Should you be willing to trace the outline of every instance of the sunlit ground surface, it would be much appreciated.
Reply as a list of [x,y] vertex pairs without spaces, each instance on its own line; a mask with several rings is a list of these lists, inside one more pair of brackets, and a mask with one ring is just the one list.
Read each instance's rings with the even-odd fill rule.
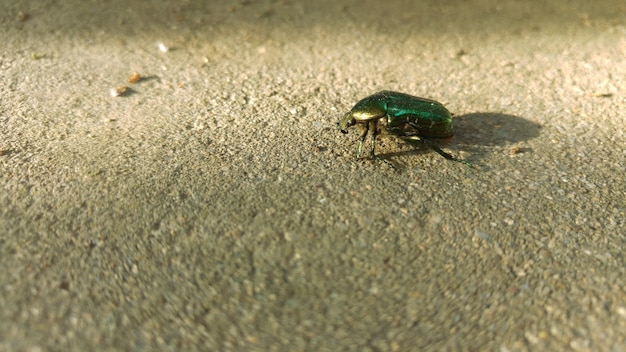
[[[626,4],[622,1],[507,2],[486,0],[429,2],[327,1],[225,1],[208,5],[199,1],[6,1],[0,4],[0,281],[0,350],[244,350],[248,351],[567,350],[594,351],[626,349],[625,172]],[[390,137],[381,140],[376,151],[397,169],[393,170],[380,161],[354,160],[357,131],[342,135],[335,124],[359,99],[385,88],[441,101],[454,114],[455,138],[435,143],[448,152],[474,163],[476,170],[446,160],[426,148],[411,146]],[[110,92],[124,85],[126,92],[114,98]],[[129,84],[131,73],[139,72],[143,79]]]

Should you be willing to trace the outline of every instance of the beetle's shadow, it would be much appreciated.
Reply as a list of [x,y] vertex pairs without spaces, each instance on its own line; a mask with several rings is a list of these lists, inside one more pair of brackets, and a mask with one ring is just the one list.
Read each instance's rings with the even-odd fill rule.
[[[483,146],[500,146],[509,144],[512,145],[538,137],[540,133],[541,125],[521,117],[507,114],[483,112],[454,116],[453,121],[455,134],[453,138],[445,139],[429,139],[435,144],[443,148],[450,148],[465,151],[476,156],[470,159],[480,159],[479,154],[483,154],[478,150]],[[426,146],[415,148],[411,142],[411,148],[396,152],[380,154],[383,157],[391,157],[430,151]]]
[[538,137],[541,129],[540,125],[524,118],[512,115],[497,113],[472,113],[454,117],[453,121],[454,125],[455,137],[458,143],[470,145],[483,146],[495,146],[509,144],[515,144]]

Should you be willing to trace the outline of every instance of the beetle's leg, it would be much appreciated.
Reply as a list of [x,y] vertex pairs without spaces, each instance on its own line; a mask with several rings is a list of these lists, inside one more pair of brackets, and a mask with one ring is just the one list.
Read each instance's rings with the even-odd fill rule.
[[376,136],[377,136],[379,132],[377,126],[379,121],[373,120],[371,121],[370,122],[371,126],[370,127],[372,130],[370,157],[372,159],[376,159],[381,161],[388,165],[391,169],[395,169],[395,166],[388,161],[380,157],[375,156],[375,152]]
[[376,137],[378,133],[377,124],[377,120],[373,120],[369,122],[370,127],[372,130],[371,137],[371,141],[370,158],[373,159],[375,158],[375,147]]
[[422,141],[425,145],[439,154],[445,158],[449,160],[461,163],[466,165],[471,168],[475,167],[469,162],[462,159],[459,159],[448,153],[444,151],[440,148],[432,143],[428,140],[417,136],[413,136],[411,137],[404,137],[403,139],[410,142],[413,141]]
[[357,149],[356,153],[356,157],[357,159],[360,157],[362,146],[364,142],[368,132],[369,128],[369,124],[365,124],[363,132],[361,134]]
[[448,153],[444,152],[442,149],[435,145],[424,139],[423,138],[424,143],[430,148],[445,158],[449,160],[450,160],[464,164],[470,167],[470,168],[474,168],[473,164],[462,159],[457,158]]

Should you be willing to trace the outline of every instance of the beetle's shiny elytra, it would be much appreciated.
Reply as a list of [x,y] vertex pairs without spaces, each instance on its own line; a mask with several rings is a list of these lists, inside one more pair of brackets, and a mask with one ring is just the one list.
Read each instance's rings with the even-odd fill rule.
[[357,159],[360,155],[362,147],[369,131],[371,131],[371,142],[370,157],[375,159],[375,140],[381,129],[388,133],[395,135],[409,142],[421,142],[448,160],[456,161],[474,167],[471,163],[454,157],[430,142],[429,138],[448,138],[453,136],[452,125],[452,114],[439,102],[402,93],[390,91],[382,91],[365,98],[358,102],[343,118],[340,123],[340,129],[342,133],[347,133],[348,128],[357,124],[363,127],[356,153]]

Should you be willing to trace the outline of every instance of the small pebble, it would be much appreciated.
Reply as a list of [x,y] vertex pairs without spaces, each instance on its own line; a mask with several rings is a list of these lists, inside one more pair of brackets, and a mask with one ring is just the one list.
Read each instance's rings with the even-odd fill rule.
[[523,152],[523,148],[519,146],[515,146],[510,149],[510,155],[513,155],[518,154]]
[[164,43],[160,42],[157,43],[157,44],[159,51],[163,52],[164,53],[165,53],[169,51],[169,49]]
[[124,95],[127,91],[128,88],[125,86],[119,86],[119,87],[111,89],[110,93],[112,97],[116,97]]
[[138,82],[142,78],[140,74],[137,72],[133,72],[131,76],[128,78],[128,82],[130,83],[134,83]]

